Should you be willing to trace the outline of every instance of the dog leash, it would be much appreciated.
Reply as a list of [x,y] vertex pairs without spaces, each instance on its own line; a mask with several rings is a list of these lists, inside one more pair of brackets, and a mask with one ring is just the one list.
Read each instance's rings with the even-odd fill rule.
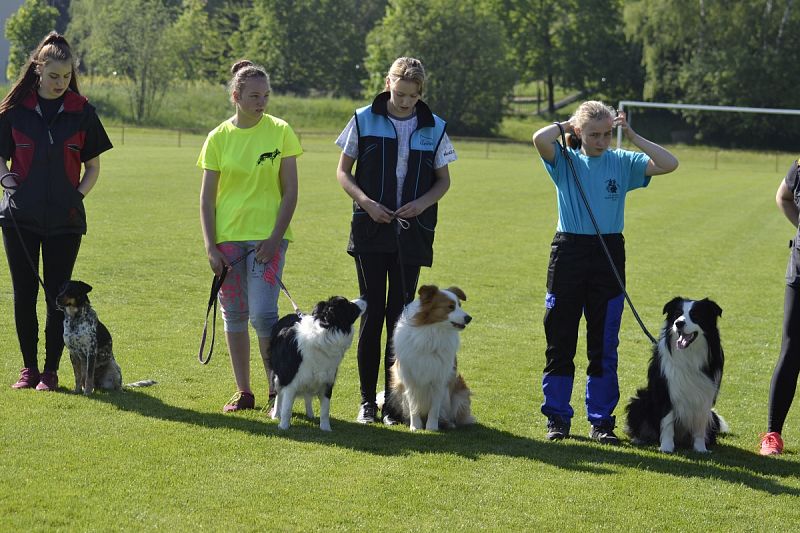
[[[26,246],[20,230],[13,213],[12,204],[13,200],[11,195],[8,196],[8,212],[12,221],[12,224],[15,230],[28,263],[42,288],[45,298],[53,308],[59,308],[57,304],[49,294],[39,273],[38,269],[33,261],[29,251]],[[14,177],[16,182],[20,175],[14,172],[6,172],[0,179],[0,186],[7,190],[14,191],[18,189],[18,181],[16,185],[8,185],[4,182],[8,177]]]
[[612,271],[633,314],[641,329],[654,345],[658,343],[653,335],[649,332],[641,319],[630,298],[603,237],[598,223],[590,206],[585,192],[580,182],[572,161],[568,154],[566,136],[564,129],[559,122],[554,122],[559,129],[561,136],[562,142],[559,146],[563,155],[567,162],[572,174],[574,181],[589,215],[599,241],[604,252],[607,258]]
[[410,228],[410,223],[405,219],[396,216],[395,220],[397,223],[397,229],[395,233],[398,257],[402,295],[403,309],[406,305],[406,301],[408,297],[404,266],[400,236],[400,232]]
[[[232,261],[223,268],[223,272],[219,276],[215,274],[213,279],[208,303],[198,357],[199,362],[204,365],[209,363],[213,352],[215,337],[218,294],[221,288],[229,270],[237,264],[245,260],[249,255],[256,250],[251,249],[246,252]],[[301,318],[303,314],[290,294],[288,290],[276,272],[275,278],[278,283],[281,290],[287,297],[290,301],[296,314]],[[207,336],[209,313],[213,310],[212,321],[212,331],[208,356],[203,358],[204,349]]]

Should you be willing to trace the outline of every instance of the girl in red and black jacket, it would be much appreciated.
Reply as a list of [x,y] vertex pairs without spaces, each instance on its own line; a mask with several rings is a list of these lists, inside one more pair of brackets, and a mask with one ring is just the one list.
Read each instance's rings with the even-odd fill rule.
[[[56,308],[54,300],[61,285],[71,277],[82,237],[86,232],[86,219],[83,201],[98,179],[100,169],[99,154],[113,147],[92,106],[79,94],[72,52],[65,38],[52,31],[39,44],[23,68],[22,74],[0,104],[0,171],[4,192],[0,206],[0,223],[13,286],[15,323],[24,365],[17,382],[11,387],[51,391],[58,387],[57,373],[63,349],[63,313]],[[38,290],[37,278],[40,250],[47,306],[47,318],[45,330],[45,359],[43,371],[39,372],[37,349],[39,331],[36,309]],[[36,273],[28,261],[26,252],[36,267]]]

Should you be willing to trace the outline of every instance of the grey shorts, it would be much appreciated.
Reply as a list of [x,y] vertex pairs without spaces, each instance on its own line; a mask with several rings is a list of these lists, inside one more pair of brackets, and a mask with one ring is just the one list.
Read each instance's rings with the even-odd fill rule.
[[[234,265],[227,275],[219,293],[225,332],[242,332],[247,331],[248,318],[259,338],[269,337],[272,327],[278,321],[278,298],[281,290],[276,277],[281,277],[289,241],[283,240],[275,257],[267,263],[260,263],[255,260],[255,253],[249,253],[246,259]],[[244,242],[224,242],[217,245],[218,250],[231,262],[254,249],[259,241],[246,241]]]

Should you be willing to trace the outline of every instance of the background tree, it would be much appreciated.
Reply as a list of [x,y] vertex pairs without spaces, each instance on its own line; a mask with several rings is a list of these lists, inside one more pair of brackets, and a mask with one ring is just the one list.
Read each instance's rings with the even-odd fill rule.
[[366,34],[383,12],[384,0],[369,2],[358,0],[253,0],[253,5],[232,39],[235,49],[239,49],[243,55],[264,64],[270,73],[273,86],[279,90],[306,96],[312,91],[319,91],[338,96],[354,96],[358,94],[362,76]]
[[129,94],[132,118],[137,122],[142,122],[155,112],[163,95],[176,75],[175,56],[170,51],[171,44],[167,39],[174,16],[174,11],[160,0],[73,0],[71,4],[71,21],[68,29],[74,40],[76,50],[90,72],[120,76]]
[[16,80],[22,67],[31,53],[46,34],[54,29],[59,14],[57,9],[48,5],[47,0],[26,0],[21,7],[5,21],[5,36],[9,43],[9,56],[6,74],[6,78],[10,80]]
[[183,0],[180,13],[174,23],[168,29],[165,38],[169,45],[169,49],[175,69],[175,78],[187,81],[196,80],[218,80],[220,76],[221,65],[220,60],[225,54],[227,46],[217,26],[213,25],[210,21],[207,9],[207,0]]
[[[625,11],[626,28],[630,39],[642,44],[646,76],[644,96],[652,100],[720,105],[800,109],[800,96],[796,89],[799,81],[796,60],[800,42],[800,34],[792,29],[798,26],[800,18],[792,0],[771,0],[728,3],[721,0],[641,0],[627,4]],[[683,117],[696,128],[698,139],[728,144],[796,149],[796,133],[800,120],[787,116],[697,112],[682,112]]]
[[400,56],[413,56],[423,61],[429,77],[424,96],[425,101],[448,121],[448,128],[452,133],[485,135],[495,130],[501,121],[507,97],[511,92],[515,78],[513,68],[507,58],[507,49],[502,26],[490,2],[482,0],[466,0],[456,3],[446,0],[397,0],[389,5],[385,18],[368,34],[366,67],[369,75],[365,85],[367,95],[371,97],[384,89],[385,75],[394,59]]

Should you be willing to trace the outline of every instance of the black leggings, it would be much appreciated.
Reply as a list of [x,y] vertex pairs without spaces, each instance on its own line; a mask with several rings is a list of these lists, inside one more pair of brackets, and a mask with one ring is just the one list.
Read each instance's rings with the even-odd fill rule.
[[[46,291],[47,314],[45,330],[45,357],[44,371],[57,371],[64,346],[63,335],[63,313],[55,308],[55,299],[62,284],[70,279],[80,246],[81,234],[69,234],[45,237],[26,230],[20,230],[24,245],[38,270],[41,249],[43,279]],[[38,369],[37,347],[39,338],[39,327],[36,309],[39,289],[39,282],[27,259],[16,230],[12,228],[2,227],[3,239],[13,287],[15,322],[18,339],[23,358],[24,367]]]
[[795,394],[800,366],[800,285],[787,285],[785,295],[783,328],[782,335],[781,352],[772,379],[769,399],[768,432],[782,432],[784,422],[792,403]]
[[[381,336],[385,321],[387,336],[384,352],[384,367],[385,389],[388,394],[389,370],[395,361],[391,343],[395,325],[405,305],[413,300],[420,270],[419,266],[403,265],[406,288],[405,298],[402,294],[402,284],[397,254],[376,253],[361,255],[355,258],[360,294],[367,300],[367,309],[361,319],[357,352],[361,396],[362,402],[375,403],[376,392],[381,356]],[[388,280],[388,298],[387,295],[387,278]]]

